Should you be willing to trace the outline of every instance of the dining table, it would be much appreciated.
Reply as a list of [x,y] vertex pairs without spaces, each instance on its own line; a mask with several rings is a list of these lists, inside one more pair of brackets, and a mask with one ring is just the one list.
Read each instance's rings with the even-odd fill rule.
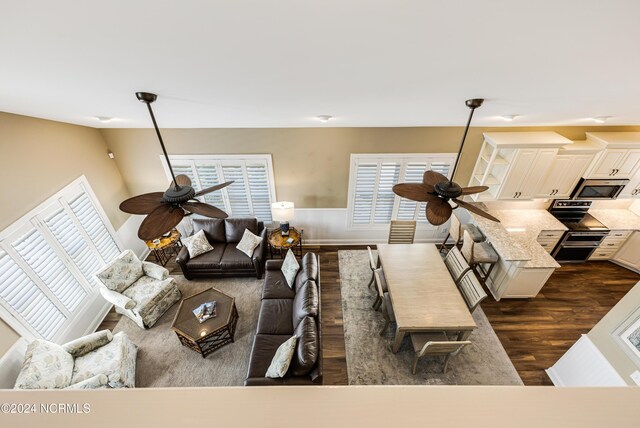
[[379,260],[385,277],[396,322],[396,330],[392,350],[395,354],[399,349],[403,339],[407,333],[441,332],[456,336],[456,340],[465,340],[477,326],[463,298],[450,274],[436,245],[431,243],[416,243],[412,244],[377,244]]

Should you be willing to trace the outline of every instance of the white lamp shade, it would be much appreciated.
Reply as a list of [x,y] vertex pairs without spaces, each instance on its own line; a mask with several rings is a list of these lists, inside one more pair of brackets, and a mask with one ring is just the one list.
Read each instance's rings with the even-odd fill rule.
[[294,202],[286,202],[282,201],[284,202],[279,202],[273,203],[271,207],[272,209],[272,216],[274,221],[287,222],[294,219]]

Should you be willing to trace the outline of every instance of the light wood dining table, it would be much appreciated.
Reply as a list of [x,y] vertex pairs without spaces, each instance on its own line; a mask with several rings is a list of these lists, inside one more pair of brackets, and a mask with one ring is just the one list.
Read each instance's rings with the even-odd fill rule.
[[466,340],[470,334],[477,326],[466,304],[456,286],[435,244],[422,243],[420,244],[381,244],[377,245],[380,262],[384,273],[397,324],[395,337],[392,347],[393,353],[397,352],[405,335],[412,332],[444,332],[457,334],[456,340]]

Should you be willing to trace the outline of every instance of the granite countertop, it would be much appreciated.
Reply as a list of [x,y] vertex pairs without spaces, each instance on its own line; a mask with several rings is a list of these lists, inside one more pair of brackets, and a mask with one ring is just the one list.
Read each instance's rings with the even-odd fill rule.
[[523,268],[559,268],[560,266],[542,246],[537,242],[537,237],[542,230],[566,231],[568,229],[547,211],[540,209],[530,210],[494,210],[488,211],[502,222],[498,223],[493,222],[475,214],[470,213],[474,221],[493,246],[502,259],[509,261],[518,261],[523,262]]
[[612,230],[640,230],[640,216],[627,209],[590,209],[588,212],[607,227]]

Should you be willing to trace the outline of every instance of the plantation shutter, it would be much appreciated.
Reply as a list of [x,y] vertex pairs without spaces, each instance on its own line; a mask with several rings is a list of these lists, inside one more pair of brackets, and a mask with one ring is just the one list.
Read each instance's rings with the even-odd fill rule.
[[69,205],[81,225],[97,249],[103,260],[106,263],[119,255],[120,251],[115,241],[92,202],[88,194],[84,191],[72,200]]
[[355,194],[353,200],[353,209],[352,222],[355,224],[371,224],[373,203],[376,188],[377,172],[377,163],[358,163],[356,167],[355,190]]
[[257,218],[268,223],[272,221],[271,210],[271,204],[268,169],[266,163],[251,163],[247,162],[246,167],[246,174],[248,181],[248,186],[250,190],[251,203],[253,211],[253,215]]
[[45,218],[44,221],[47,227],[87,281],[90,285],[97,286],[95,277],[93,275],[103,264],[97,254],[92,250],[80,231],[67,212],[62,207],[52,214]]
[[29,267],[35,272],[42,282],[62,304],[69,312],[73,312],[78,306],[87,294],[82,286],[68,269],[64,263],[58,256],[43,236],[39,230],[33,228],[24,235],[12,242],[12,246],[22,258]]
[[19,320],[33,332],[35,336],[40,336],[48,340],[52,339],[66,320],[65,316],[40,289],[33,281],[4,250],[0,250],[0,296],[4,307],[8,308],[15,318]]
[[[218,169],[215,164],[197,164],[196,169],[199,182],[198,189],[205,189],[222,183],[220,177],[219,179]],[[225,206],[222,195],[222,191],[218,190],[207,194],[200,198],[206,203],[213,205],[224,210]]]
[[241,165],[233,164],[223,164],[222,169],[224,177],[224,181],[234,181],[234,183],[225,188],[229,205],[230,211],[234,217],[247,217],[251,216],[251,208],[249,199],[247,193],[247,185],[244,173],[244,169]]
[[397,162],[384,162],[380,164],[379,168],[375,207],[374,214],[374,223],[380,224],[389,223],[392,217],[395,199],[395,194],[393,193],[392,188],[398,181],[401,165]]
[[425,203],[420,203],[399,197],[393,193],[392,187],[398,183],[421,183],[426,170],[431,169],[448,177],[455,155],[399,155],[384,155],[378,156],[354,155],[355,159],[352,165],[352,171],[350,187],[349,209],[351,225],[358,226],[387,224],[393,219],[426,221],[425,214]]

